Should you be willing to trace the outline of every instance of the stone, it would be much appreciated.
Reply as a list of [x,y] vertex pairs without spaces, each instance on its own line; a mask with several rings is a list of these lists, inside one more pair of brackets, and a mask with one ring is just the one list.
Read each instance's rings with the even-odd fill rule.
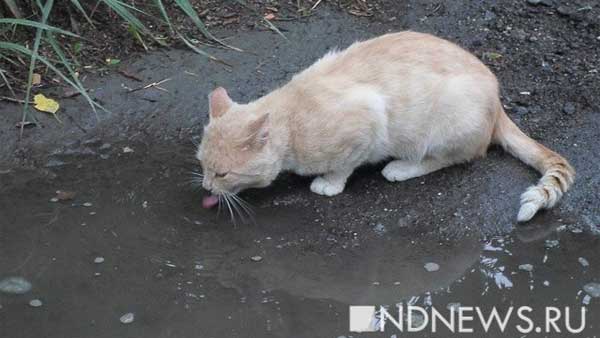
[[515,113],[518,115],[524,115],[528,113],[529,112],[528,108],[521,106],[516,106],[515,109]]
[[434,272],[439,270],[440,268],[439,264],[433,262],[429,262],[424,265],[425,270],[429,272]]
[[519,265],[519,270],[530,272],[533,271],[533,265],[529,264],[521,264],[523,265]]
[[29,304],[30,306],[35,307],[41,307],[43,304],[41,300],[37,299],[34,299],[29,302]]
[[579,257],[578,260],[580,264],[584,267],[589,267],[590,264],[589,264],[588,260],[582,257]]
[[566,114],[570,115],[574,114],[576,110],[575,105],[571,102],[566,102],[563,107],[563,112]]
[[100,151],[102,151],[110,149],[113,146],[109,143],[106,143],[102,144],[99,148]]
[[0,281],[0,292],[11,294],[22,294],[26,293],[30,291],[32,287],[31,283],[25,279],[21,277],[9,277]]
[[133,322],[135,318],[135,317],[134,313],[126,313],[120,317],[120,322],[124,324],[129,324]]
[[596,283],[592,282],[585,285],[583,289],[589,295],[594,298],[600,298],[600,283]]

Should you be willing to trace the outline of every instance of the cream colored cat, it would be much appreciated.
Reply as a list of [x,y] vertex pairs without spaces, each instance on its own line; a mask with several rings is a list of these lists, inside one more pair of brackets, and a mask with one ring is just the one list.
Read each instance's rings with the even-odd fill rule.
[[218,196],[235,194],[246,188],[267,186],[283,171],[291,171],[301,175],[318,175],[309,187],[317,194],[333,196],[343,191],[348,178],[359,165],[392,159],[382,171],[383,177],[393,182],[415,178],[449,166],[483,156],[491,143],[496,143],[543,174],[537,185],[530,187],[522,195],[518,221],[528,221],[539,209],[553,207],[574,181],[574,170],[564,158],[528,137],[508,118],[501,105],[497,80],[488,68],[474,56],[452,43],[430,35],[412,32],[400,32],[353,44],[347,50],[330,52],[306,70],[294,76],[288,84],[251,103],[241,104],[233,102],[223,88],[218,88],[210,94],[209,121],[197,154],[204,171],[203,187],[214,194],[204,200],[204,206],[210,207],[218,203]]

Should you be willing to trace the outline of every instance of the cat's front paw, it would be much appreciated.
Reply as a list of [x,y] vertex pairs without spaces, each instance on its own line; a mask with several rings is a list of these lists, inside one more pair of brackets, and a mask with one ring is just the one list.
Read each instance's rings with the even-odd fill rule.
[[336,195],[340,193],[344,190],[345,184],[341,183],[336,184],[328,181],[321,176],[315,178],[312,182],[310,187],[311,191],[317,194],[328,196],[332,196]]

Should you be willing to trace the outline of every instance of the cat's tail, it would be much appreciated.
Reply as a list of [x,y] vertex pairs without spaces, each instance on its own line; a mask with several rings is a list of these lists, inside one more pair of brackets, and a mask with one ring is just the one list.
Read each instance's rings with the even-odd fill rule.
[[532,139],[522,132],[500,107],[493,135],[493,142],[499,144],[507,151],[528,165],[536,169],[543,175],[536,185],[529,187],[521,196],[521,206],[517,218],[520,223],[531,219],[539,209],[553,207],[574,182],[575,171],[565,158]]

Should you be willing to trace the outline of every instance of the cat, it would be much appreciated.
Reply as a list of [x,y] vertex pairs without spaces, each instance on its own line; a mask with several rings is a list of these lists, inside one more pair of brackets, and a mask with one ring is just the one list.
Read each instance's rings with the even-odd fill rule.
[[397,182],[421,176],[449,166],[484,156],[490,144],[497,144],[542,174],[541,180],[522,194],[517,222],[529,221],[539,209],[553,207],[574,182],[575,171],[566,159],[527,136],[507,116],[500,101],[498,81],[492,72],[476,57],[453,43],[427,34],[407,31],[388,34],[369,40],[355,43],[345,50],[330,52],[305,70],[294,76],[289,83],[250,103],[242,104],[233,101],[225,89],[219,87],[209,94],[209,119],[196,154],[204,173],[202,186],[213,194],[204,198],[203,205],[208,208],[247,188],[269,186],[283,170],[303,175],[317,175],[309,186],[313,193],[332,197],[342,192],[349,176],[360,165],[391,159],[381,172],[388,181]]

